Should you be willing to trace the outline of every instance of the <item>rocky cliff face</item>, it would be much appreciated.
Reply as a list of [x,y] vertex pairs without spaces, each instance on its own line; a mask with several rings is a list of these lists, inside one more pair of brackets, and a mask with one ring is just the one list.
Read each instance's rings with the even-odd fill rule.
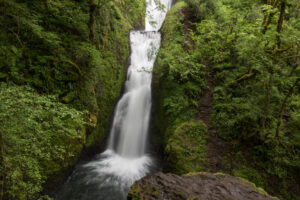
[[128,200],[138,200],[142,199],[153,200],[177,200],[186,199],[193,200],[195,199],[208,200],[274,200],[278,199],[268,195],[265,191],[242,179],[223,174],[215,174],[202,172],[204,173],[197,173],[180,176],[173,174],[167,174],[159,173],[148,176],[138,181],[132,186],[128,196]]

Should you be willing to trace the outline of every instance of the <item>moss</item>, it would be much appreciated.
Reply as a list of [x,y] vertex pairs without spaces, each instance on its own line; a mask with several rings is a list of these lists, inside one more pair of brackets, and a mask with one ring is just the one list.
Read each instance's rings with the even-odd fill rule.
[[220,172],[216,172],[218,173],[214,173],[214,175],[225,175],[227,174]]
[[[249,191],[254,192],[258,192],[264,196],[266,196],[270,199],[278,200],[278,198],[271,196],[267,193],[261,188],[257,188],[254,184],[242,178],[236,178],[224,173],[214,173],[214,174],[207,172],[191,172],[180,177],[176,177],[171,174],[166,175],[171,175],[167,178],[157,177],[154,175],[147,178],[143,181],[137,181],[131,188],[128,195],[128,199],[132,200],[149,199],[162,199],[163,197],[168,198],[176,199],[176,197],[183,199],[185,195],[189,196],[185,199],[198,199],[203,195],[195,194],[195,187],[200,187],[204,184],[203,180],[210,180],[211,184],[218,186],[230,182],[232,192],[235,192],[239,188],[243,190],[247,189]],[[172,182],[174,183],[178,181],[183,182],[186,180],[195,180],[195,184],[192,189],[188,187],[183,189],[187,189],[181,193],[178,187],[182,187],[182,185],[177,187],[172,187]],[[200,191],[200,193],[204,193],[208,191]],[[257,197],[257,194],[251,197],[253,198]],[[163,184],[165,180],[168,184]],[[176,195],[177,196],[173,195],[175,190]],[[249,195],[248,198],[251,198]],[[262,196],[259,197],[262,198]]]
[[233,170],[233,174],[234,176],[243,178],[248,180],[252,182],[258,187],[264,187],[264,183],[263,179],[260,175],[256,170],[249,167],[243,166],[239,167],[241,168],[235,169]]
[[204,66],[196,64],[197,58],[190,43],[185,39],[190,36],[188,31],[185,28],[185,21],[183,13],[187,5],[182,1],[178,1],[171,9],[168,13],[161,31],[163,36],[161,47],[159,51],[157,60],[154,67],[153,74],[154,112],[154,118],[152,138],[154,145],[160,146],[165,155],[167,163],[165,169],[181,174],[205,169],[207,152],[206,147],[206,141],[207,129],[202,122],[195,123],[193,122],[198,112],[198,103],[201,93],[205,89],[205,84],[203,70]]
[[130,190],[128,194],[127,199],[132,200],[139,200],[144,199],[144,196],[150,196],[154,198],[158,198],[158,196],[161,191],[160,191],[154,187],[151,186],[151,185],[147,187],[140,188],[139,184],[134,184],[130,189]]
[[253,187],[257,189],[260,193],[265,195],[276,200],[278,200],[278,198],[277,197],[273,197],[268,194],[263,188],[259,187],[256,187],[258,186],[254,183],[249,181],[249,180],[239,177],[238,176],[239,179],[247,183],[248,184],[252,185]]
[[182,123],[190,121],[195,117],[198,112],[198,103],[199,97],[205,86],[205,82],[203,78],[203,67],[196,64],[197,57],[192,51],[191,44],[185,40],[189,35],[189,33],[185,31],[184,22],[184,17],[181,12],[186,9],[186,5],[182,0],[174,5],[168,13],[161,30],[163,37],[162,42],[154,68],[153,73],[154,118],[152,126],[153,133],[151,134],[154,145],[165,148],[163,147],[167,145],[168,139],[174,132],[176,128]]
[[[177,39],[175,45],[179,41],[183,41],[183,35],[178,33],[183,31],[183,27],[180,21],[182,18],[178,13],[178,4],[177,4],[171,8],[167,15],[161,31],[163,36],[161,45],[155,65],[153,71],[153,85],[154,101],[155,105],[154,106],[155,110],[154,119],[154,128],[159,129],[152,132],[159,132],[158,137],[156,143],[163,143],[158,140],[165,140],[160,136],[165,134],[166,129],[169,125],[172,120],[171,118],[166,116],[166,111],[163,105],[166,97],[171,96],[175,96],[175,94],[181,95],[183,92],[177,84],[167,80],[169,75],[169,71],[168,66],[165,65],[165,57],[164,52],[169,51],[169,48],[172,49],[173,40]],[[181,43],[178,44],[181,45]]]
[[201,171],[205,170],[207,166],[207,150],[206,146],[207,134],[207,127],[201,122],[187,122],[189,123],[184,123],[179,126],[168,140],[165,150],[167,156],[168,168],[173,172],[180,174],[184,174],[188,172],[192,172]]

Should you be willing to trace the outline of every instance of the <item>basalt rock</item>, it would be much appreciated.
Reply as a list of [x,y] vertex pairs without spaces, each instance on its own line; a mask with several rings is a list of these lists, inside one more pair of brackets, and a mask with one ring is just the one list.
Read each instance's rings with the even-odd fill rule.
[[173,174],[167,174],[159,173],[148,176],[134,183],[129,192],[128,200],[180,200],[184,199],[189,200],[278,200],[278,198],[269,196],[263,189],[257,188],[252,184],[240,178],[230,176],[230,175],[201,172],[202,173],[196,173],[180,176]]

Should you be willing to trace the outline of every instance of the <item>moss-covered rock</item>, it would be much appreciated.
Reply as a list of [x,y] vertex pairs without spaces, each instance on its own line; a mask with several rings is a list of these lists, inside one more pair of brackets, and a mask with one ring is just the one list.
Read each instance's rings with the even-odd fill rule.
[[203,199],[207,200],[211,199],[218,200],[228,199],[237,200],[246,200],[250,199],[261,200],[278,200],[278,198],[272,197],[262,190],[257,188],[252,184],[239,178],[234,177],[224,174],[214,174],[203,172],[184,175],[186,176],[180,176],[173,174],[167,174],[159,173],[148,176],[134,183],[129,192],[127,200],[141,200],[143,199],[152,200],[173,199],[171,200],[194,199]]
[[189,172],[193,172],[205,170],[207,166],[207,149],[206,145],[207,135],[207,127],[201,122],[190,122],[188,123],[184,123],[179,126],[168,140],[167,145],[165,149],[165,153],[167,157],[167,163],[168,169],[178,174],[184,174]]

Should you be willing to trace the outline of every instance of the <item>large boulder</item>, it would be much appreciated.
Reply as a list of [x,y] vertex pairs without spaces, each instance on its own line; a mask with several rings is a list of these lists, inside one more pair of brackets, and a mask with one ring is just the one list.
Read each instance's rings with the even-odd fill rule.
[[215,174],[203,172],[199,173],[193,173],[182,176],[180,176],[173,174],[167,174],[159,173],[148,176],[134,183],[129,192],[128,197],[129,200],[161,200],[159,199],[168,200],[177,200],[186,199],[192,200],[196,199],[203,200],[275,200],[279,198],[269,196],[263,189],[257,188],[252,184],[242,179],[228,175],[222,174]]

